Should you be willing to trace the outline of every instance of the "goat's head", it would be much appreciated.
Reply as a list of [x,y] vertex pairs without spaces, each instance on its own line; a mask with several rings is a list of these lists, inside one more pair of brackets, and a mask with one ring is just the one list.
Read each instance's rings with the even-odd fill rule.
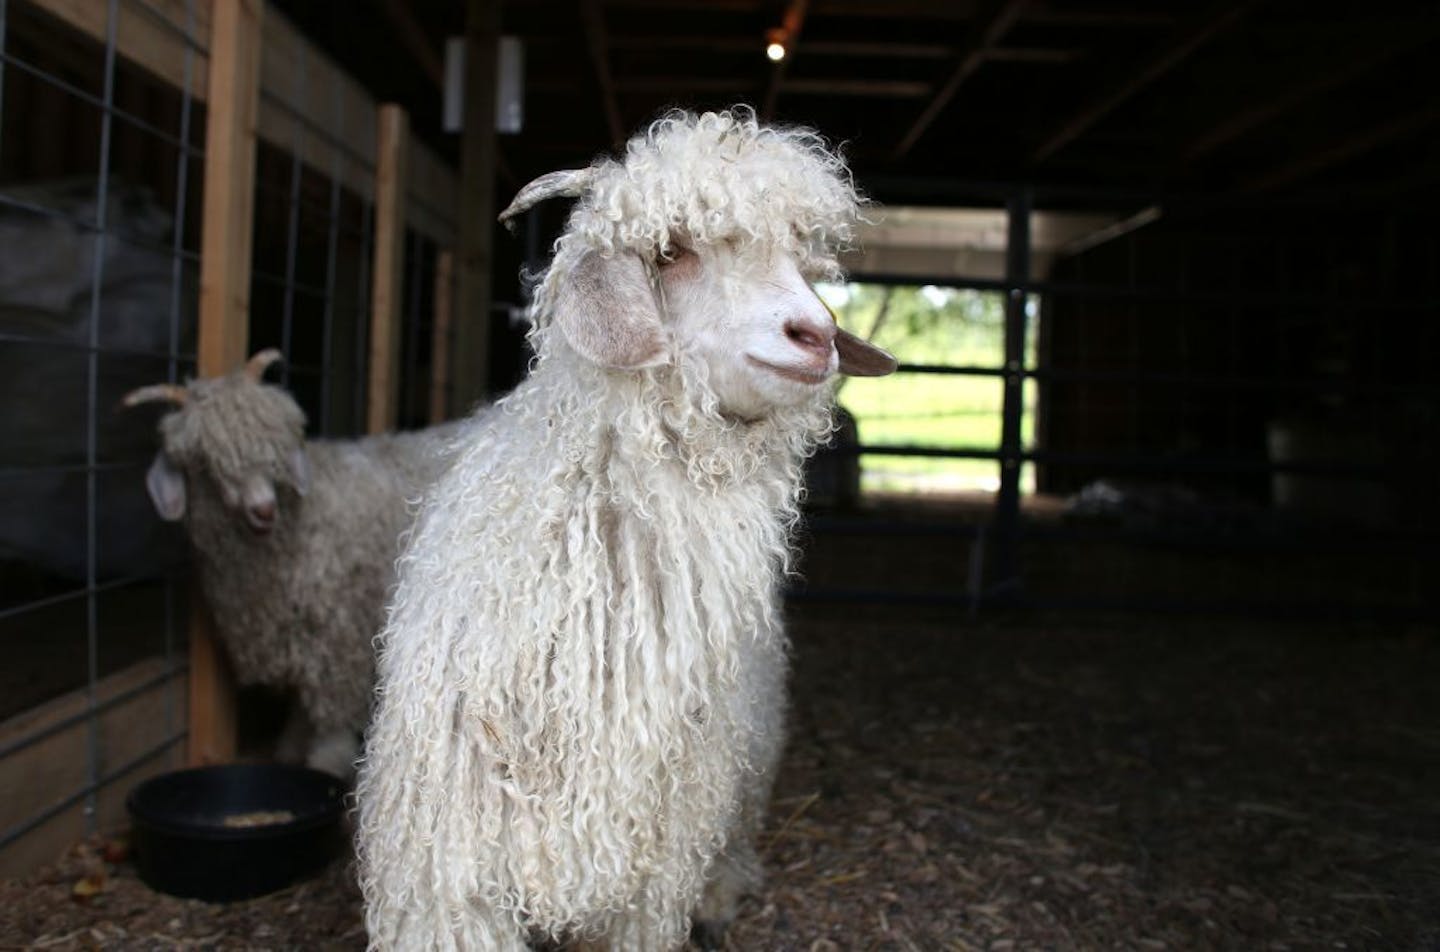
[[542,338],[553,326],[575,353],[609,370],[632,371],[683,360],[699,368],[723,413],[751,420],[820,397],[836,373],[882,375],[896,368],[891,356],[839,328],[810,282],[838,275],[835,251],[848,237],[859,202],[842,161],[810,131],[761,127],[748,110],[697,116],[681,113],[666,117],[629,144],[625,163],[601,162],[581,171],[549,174],[521,190],[502,220],[553,194],[580,196],[549,272],[537,290],[535,313]]
[[158,401],[174,404],[176,409],[161,419],[162,447],[148,471],[145,484],[157,511],[166,521],[180,520],[187,512],[189,491],[203,480],[225,506],[257,534],[269,533],[279,520],[280,488],[287,488],[302,496],[309,488],[310,475],[304,449],[304,414],[285,391],[261,382],[265,370],[281,356],[273,349],[257,353],[240,369],[223,377],[193,380],[185,385],[159,384],[133,390],[123,399],[126,406]]

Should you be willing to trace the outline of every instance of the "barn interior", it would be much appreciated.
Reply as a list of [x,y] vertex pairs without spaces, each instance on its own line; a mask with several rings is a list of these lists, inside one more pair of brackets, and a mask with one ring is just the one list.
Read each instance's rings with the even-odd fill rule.
[[1426,2],[1047,0],[415,0],[96,0],[0,0],[0,728],[0,943],[46,947],[365,947],[349,865],[265,899],[211,906],[149,891],[124,855],[125,795],[141,779],[191,763],[266,755],[277,724],[275,697],[228,681],[181,528],[157,519],[144,490],[160,409],[117,409],[132,387],[224,372],[266,346],[286,355],[269,378],[296,396],[315,438],[424,427],[504,395],[526,374],[525,285],[564,223],[564,201],[530,211],[511,235],[494,217],[526,181],[606,155],[663,111],[750,105],[763,120],[810,126],[841,147],[870,206],[843,285],[820,289],[845,325],[891,348],[902,364],[894,377],[843,385],[850,425],[816,456],[785,611],[795,644],[790,745],[763,840],[769,879],[730,931],[730,949],[1427,948],[1440,942],[1439,698],[1440,512],[1433,494],[1440,387],[1432,375],[1440,300],[1440,11]]

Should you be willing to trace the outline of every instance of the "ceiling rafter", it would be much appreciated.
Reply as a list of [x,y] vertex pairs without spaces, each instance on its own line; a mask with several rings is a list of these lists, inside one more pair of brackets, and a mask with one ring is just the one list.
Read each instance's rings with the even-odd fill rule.
[[1187,163],[1198,160],[1284,113],[1294,109],[1333,89],[1346,85],[1387,62],[1426,43],[1440,33],[1440,19],[1433,15],[1421,21],[1396,26],[1388,41],[1375,46],[1364,46],[1351,51],[1352,55],[1337,62],[1334,53],[1327,52],[1324,64],[1317,63],[1315,69],[1298,71],[1296,81],[1272,89],[1271,94],[1252,101],[1247,107],[1232,113],[1188,142],[1179,152],[1180,162]]
[[1197,17],[1177,30],[1170,42],[1142,62],[1138,67],[1115,80],[1105,89],[1078,109],[1031,154],[1031,164],[1040,164],[1083,134],[1097,122],[1187,59],[1209,41],[1234,25],[1248,10],[1255,0],[1244,2],[1221,2],[1212,5]]
[[977,15],[966,38],[955,57],[954,64],[949,76],[900,139],[892,153],[892,161],[906,156],[952,99],[960,87],[985,60],[987,52],[997,46],[1022,13],[1028,0],[991,0]]
[[768,121],[774,116],[775,107],[788,66],[795,57],[808,6],[808,0],[789,0],[779,28],[786,51],[784,56],[773,64],[762,99],[761,118]]
[[444,89],[444,65],[441,57],[435,50],[425,29],[416,18],[409,5],[401,0],[381,0],[381,9],[396,31],[402,44],[419,65],[426,76],[438,87]]
[[1386,120],[1378,124],[1354,131],[1317,147],[1304,149],[1299,158],[1280,165],[1249,180],[1242,188],[1246,191],[1262,191],[1276,189],[1304,179],[1381,148],[1417,135],[1440,122],[1440,105],[1431,105],[1423,109]]
[[[823,40],[807,39],[805,43],[806,57],[833,57],[879,59],[930,60],[946,59],[957,55],[954,46],[938,43],[850,40]],[[684,50],[753,56],[758,46],[753,38],[694,35],[612,35],[607,38],[610,50]],[[1082,51],[1073,48],[1032,46],[998,46],[985,51],[987,61],[1046,65],[1071,63],[1082,57]]]
[[605,26],[599,0],[580,0],[585,37],[595,73],[612,145],[619,145],[626,138],[626,129],[620,113],[614,80],[610,67]]

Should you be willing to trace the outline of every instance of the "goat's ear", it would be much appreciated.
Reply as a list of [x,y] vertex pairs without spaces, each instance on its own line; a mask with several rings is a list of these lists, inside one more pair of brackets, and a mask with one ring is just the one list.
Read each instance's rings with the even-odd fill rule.
[[572,348],[583,357],[600,366],[614,370],[636,370],[666,362],[665,334],[648,274],[640,257],[631,253],[620,253],[607,258],[590,251],[562,280],[555,299],[554,322]]
[[886,351],[849,332],[837,327],[835,345],[839,360],[839,372],[849,376],[883,376],[894,372],[898,366],[896,359]]
[[178,521],[183,517],[186,507],[186,486],[183,472],[171,464],[162,452],[157,454],[146,474],[146,487],[157,513],[165,521]]
[[297,447],[291,451],[287,459],[287,465],[293,486],[299,495],[303,496],[307,494],[311,485],[311,473],[308,458],[303,447]]

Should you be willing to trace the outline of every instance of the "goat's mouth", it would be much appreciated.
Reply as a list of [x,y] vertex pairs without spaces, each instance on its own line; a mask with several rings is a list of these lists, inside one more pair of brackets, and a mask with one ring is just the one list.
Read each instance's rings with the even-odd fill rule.
[[748,354],[747,359],[753,364],[760,367],[785,379],[810,386],[814,386],[825,383],[833,376],[829,367],[819,368],[803,365],[782,365],[769,362]]

